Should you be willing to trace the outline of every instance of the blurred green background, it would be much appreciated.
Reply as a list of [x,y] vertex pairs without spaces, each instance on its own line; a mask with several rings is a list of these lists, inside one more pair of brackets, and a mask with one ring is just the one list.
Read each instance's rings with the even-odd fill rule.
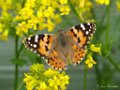
[[[94,68],[86,70],[86,90],[120,90],[120,39],[120,1],[118,0],[109,0],[111,4],[107,5],[103,4],[97,4],[95,0],[87,0],[83,3],[85,3],[88,1],[92,2],[92,9],[88,10],[91,15],[89,17],[88,13],[84,13],[80,22],[79,18],[78,20],[79,15],[79,11],[77,12],[74,10],[77,4],[78,3],[73,3],[72,0],[68,0],[68,5],[70,6],[70,10],[71,10],[69,14],[64,16],[61,16],[62,20],[60,24],[56,27],[53,33],[56,32],[57,28],[59,27],[63,29],[68,29],[68,28],[78,24],[84,22],[91,20],[91,19],[95,21],[97,28],[96,32],[93,38],[94,38],[92,43],[99,44],[101,44],[101,55],[97,54],[93,54],[93,59],[98,63],[92,67]],[[8,37],[8,41],[2,40],[0,40],[0,90],[12,90],[14,89],[15,69],[15,63],[19,63],[19,69],[18,86],[16,90],[25,90],[25,85],[23,82],[24,73],[29,72],[29,68],[33,63],[38,62],[43,62],[44,64],[44,61],[38,61],[41,60],[38,56],[27,50],[22,45],[22,51],[20,57],[22,57],[22,62],[17,62],[16,62],[12,59],[15,58],[15,31],[11,30],[9,33]],[[84,68],[84,64],[85,60],[83,60],[77,67],[69,66],[67,71],[66,72],[70,77],[70,83],[68,86],[67,90],[85,90],[84,85],[85,72]],[[30,32],[30,33],[25,36],[19,38],[18,47],[19,48],[21,47],[22,41],[25,37],[32,33]],[[2,16],[2,5],[0,1],[0,16]],[[47,32],[47,30],[43,30],[45,31],[32,32],[33,33],[43,33]],[[2,17],[0,17],[0,23],[4,23],[5,20],[3,21]],[[10,21],[5,25],[11,25],[11,21]],[[1,37],[2,35],[4,31],[0,33]],[[77,0],[80,2],[82,2],[82,0]],[[8,0],[4,0],[2,1],[6,1]],[[21,2],[25,0],[21,0]],[[78,1],[76,0],[74,1],[76,2]],[[88,17],[84,16],[88,15]],[[46,67],[49,67],[46,65],[45,63]],[[14,3],[11,4],[14,5]],[[104,1],[106,0],[101,0]],[[83,10],[85,9],[80,9]]]

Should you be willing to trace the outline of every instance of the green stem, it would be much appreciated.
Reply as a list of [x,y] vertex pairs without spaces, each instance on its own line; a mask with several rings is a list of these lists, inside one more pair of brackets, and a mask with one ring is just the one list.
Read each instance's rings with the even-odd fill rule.
[[108,10],[107,9],[107,7],[103,14],[99,23],[100,23],[102,27],[104,25],[102,25],[105,20],[105,18],[107,14]]
[[74,6],[72,5],[71,0],[68,0],[68,3],[71,9],[75,15],[76,15],[80,22],[83,22],[82,18],[80,17],[76,10]]
[[[110,26],[110,8],[111,4],[110,3],[107,7],[108,15],[107,25],[108,24],[106,35],[106,43],[107,53],[108,53],[110,49],[110,45],[109,40],[110,42],[109,38]],[[120,71],[120,69],[117,64],[118,63],[114,62],[114,60],[109,56],[107,57],[111,64],[113,64],[114,67],[119,71]]]
[[[15,57],[17,61],[18,59],[23,47],[23,43],[21,46],[19,50],[18,49],[18,40],[19,38],[16,34],[15,39]],[[15,74],[14,86],[14,90],[17,90],[18,84],[18,78],[19,72],[19,68],[18,64],[15,64],[15,71],[14,76]],[[26,0],[23,0],[22,5],[22,7],[24,7]]]
[[86,90],[86,81],[87,69],[86,65],[84,63],[84,90]]
[[106,39],[106,46],[108,52],[109,49],[109,37],[110,25],[110,5],[108,5],[107,8],[108,15],[107,18],[107,26]]
[[[18,77],[19,71],[18,64],[15,64],[15,75],[14,86],[14,90],[17,90],[18,82]],[[18,53],[18,36],[16,34],[15,41],[15,57],[17,61],[19,56]]]
[[[98,63],[96,55],[93,55],[94,59],[97,63],[94,68],[95,69],[96,77],[97,81],[99,86],[101,86],[101,75],[99,67],[99,61]],[[93,8],[92,7],[91,12],[93,14],[93,18],[97,21],[95,22],[99,24],[95,13]],[[101,34],[97,33],[96,32],[96,37],[95,35],[94,39],[99,40],[98,34],[99,35]]]
[[96,78],[98,82],[98,85],[101,86],[101,74],[99,68],[99,62],[97,60],[96,56],[94,54],[94,60],[95,60],[97,64],[96,63],[94,70],[95,68]]
[[24,44],[21,44],[21,45],[18,51],[18,56],[20,56],[20,54],[23,49]]
[[110,62],[116,69],[117,70],[120,72],[120,68],[117,63],[113,60],[111,56],[109,56],[107,57]]

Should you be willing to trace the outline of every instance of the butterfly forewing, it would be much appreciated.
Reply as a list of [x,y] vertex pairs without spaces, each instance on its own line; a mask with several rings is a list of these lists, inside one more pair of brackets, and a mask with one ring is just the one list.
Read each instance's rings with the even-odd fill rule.
[[74,43],[72,47],[73,47],[74,54],[72,60],[73,65],[75,65],[79,63],[80,63],[81,60],[85,57],[86,53],[86,49],[87,45],[90,40],[91,37],[94,33],[96,29],[96,27],[94,23],[82,23],[84,24],[80,24],[72,27],[70,30],[66,31],[66,33],[71,39],[72,37],[72,39]]
[[84,47],[84,49],[87,45],[90,39],[94,32],[95,32],[96,28],[95,24],[91,23],[85,23],[81,24],[74,26],[69,30],[67,32],[68,36],[69,34],[70,36],[74,41],[75,42],[81,47]]

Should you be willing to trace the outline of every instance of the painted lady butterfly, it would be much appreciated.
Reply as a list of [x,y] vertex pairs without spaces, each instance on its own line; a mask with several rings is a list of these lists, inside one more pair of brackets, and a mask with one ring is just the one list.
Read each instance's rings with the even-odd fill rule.
[[58,70],[64,70],[68,67],[67,66],[69,63],[75,65],[79,64],[84,57],[85,57],[86,53],[86,47],[88,43],[89,42],[91,37],[94,33],[96,29],[96,25],[92,23],[84,23],[82,24],[81,24],[74,26],[68,30],[66,31],[59,30],[57,35],[50,34],[46,34],[36,35],[29,37],[26,39],[25,39],[24,43],[27,48],[36,53],[45,59],[48,64],[49,65]]

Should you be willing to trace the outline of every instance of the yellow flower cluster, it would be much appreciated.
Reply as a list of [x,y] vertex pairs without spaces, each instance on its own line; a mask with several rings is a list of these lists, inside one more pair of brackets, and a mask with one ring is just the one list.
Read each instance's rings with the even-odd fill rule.
[[88,53],[87,58],[85,62],[85,64],[86,64],[88,68],[92,68],[94,64],[95,64],[97,63],[93,60],[92,55],[93,52],[101,54],[101,47],[99,46],[94,45],[96,44],[91,44],[89,50],[90,48],[90,53]]
[[77,12],[82,19],[84,21],[90,19],[91,19],[92,15],[91,14],[91,9],[93,6],[92,2],[89,0],[78,0],[74,2],[72,0],[72,3],[75,3],[76,9]]
[[0,39],[3,40],[8,40],[8,27],[6,27],[6,26],[9,21],[10,15],[6,12],[9,12],[7,11],[11,9],[10,5],[11,7],[12,0],[7,0],[5,3],[5,0],[1,0],[0,3],[0,7],[2,10],[2,12],[0,18]]
[[96,63],[93,59],[90,53],[89,55],[88,53],[87,57],[87,61],[86,59],[85,64],[89,67],[87,68],[92,68],[95,63],[96,65]]
[[6,40],[4,41],[8,40],[8,29],[3,26],[5,25],[0,23],[0,39],[2,40]]
[[96,0],[97,3],[102,4],[109,5],[110,1],[111,0]]
[[93,53],[94,52],[101,54],[101,46],[100,48],[101,45],[98,46],[94,44],[92,44],[90,45],[90,49]]
[[0,39],[3,40],[8,40],[8,35],[10,31],[11,27],[14,27],[12,25],[12,21],[14,16],[13,16],[17,11],[18,10],[20,9],[20,4],[17,4],[20,2],[15,2],[12,0],[0,0]]
[[48,29],[48,31],[52,31],[55,27],[57,24],[61,22],[61,16],[59,15],[65,15],[69,14],[70,10],[68,4],[67,5],[67,0],[26,0],[25,6],[20,10],[18,15],[15,17],[14,21],[19,23],[18,24],[16,27],[16,34],[20,36],[24,35],[22,34],[27,34],[29,30],[41,30]]
[[66,73],[65,72],[59,73],[61,72],[53,70],[50,68],[46,70],[43,65],[44,64],[35,64],[31,66],[30,71],[30,72],[25,74],[24,82],[25,82],[27,90],[34,90],[32,89],[39,90],[66,90],[66,87],[69,83],[69,76],[64,74]]

